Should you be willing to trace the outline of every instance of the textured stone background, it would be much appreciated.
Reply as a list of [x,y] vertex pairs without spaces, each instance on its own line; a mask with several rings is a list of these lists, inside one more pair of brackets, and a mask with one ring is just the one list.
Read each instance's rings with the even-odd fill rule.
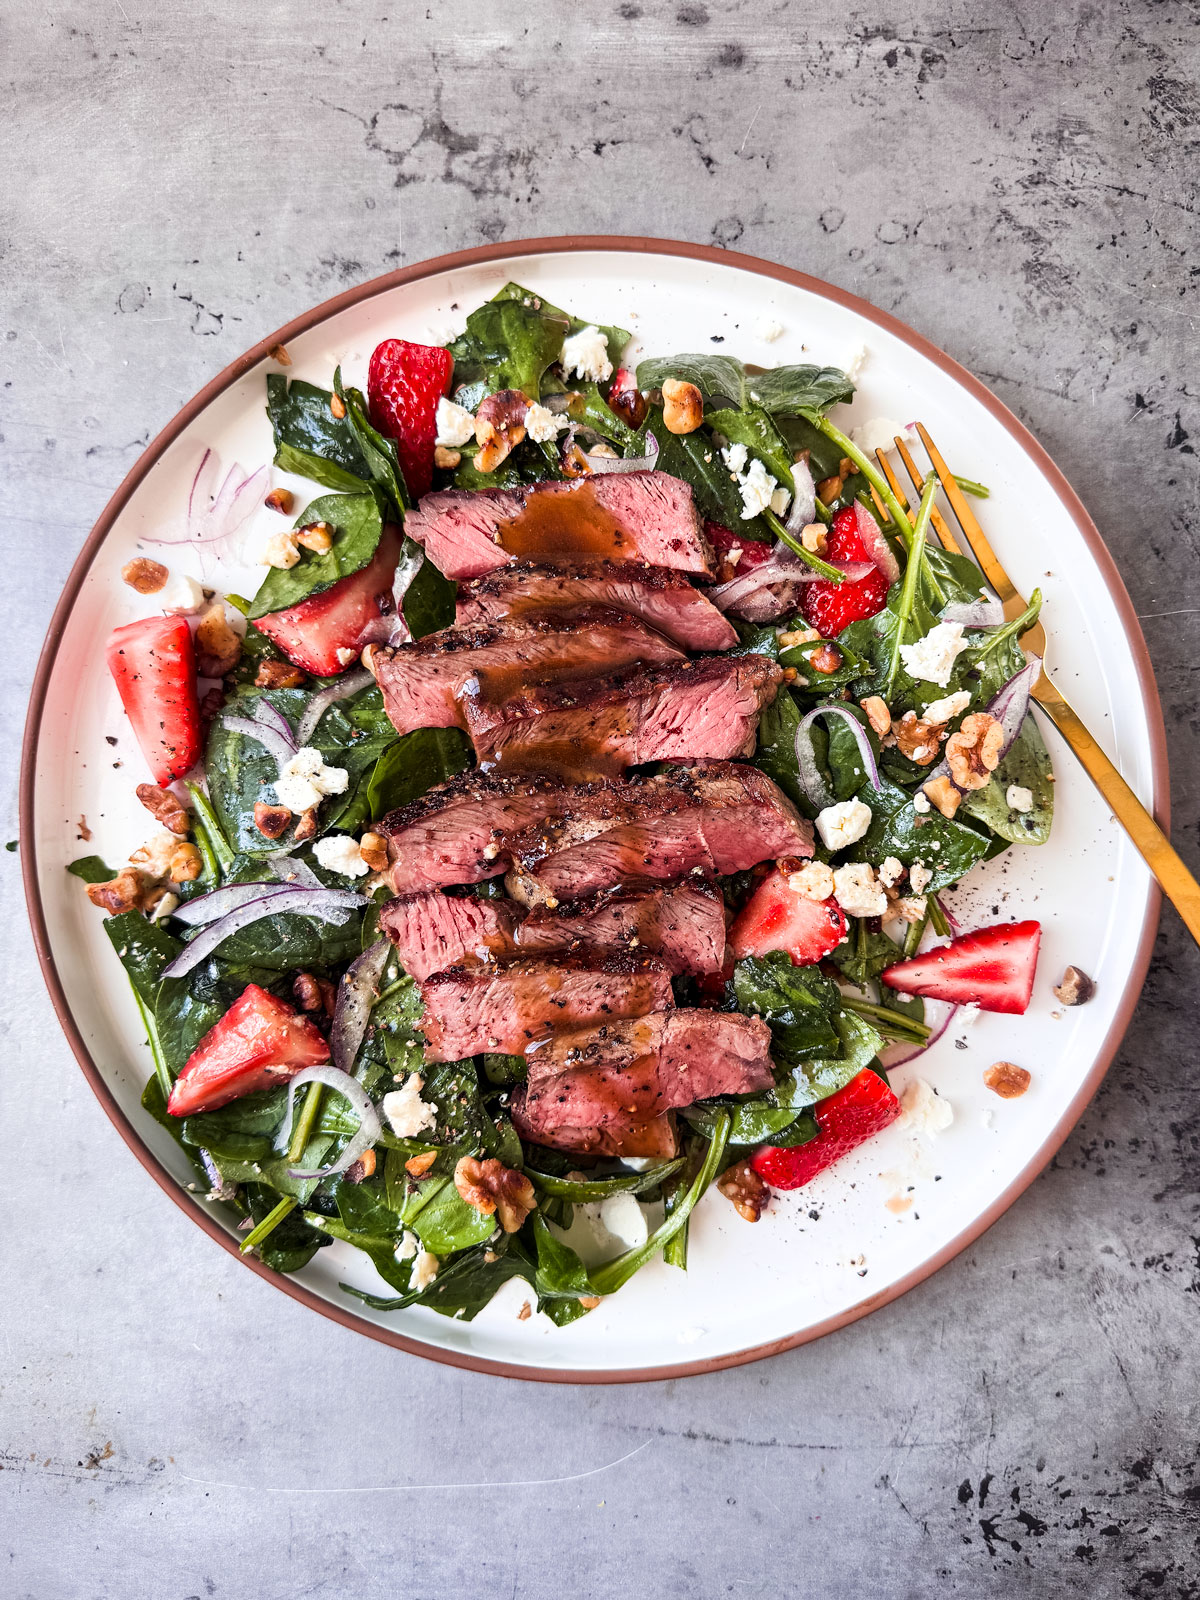
[[[32,7],[2,0],[4,182],[0,183],[3,516],[9,593],[3,747],[15,754],[35,648],[77,548],[120,477],[178,406],[242,348],[320,298],[396,265],[483,240],[572,231],[659,233],[758,252],[854,289],[915,325],[988,381],[1053,451],[1107,533],[1145,623],[1171,731],[1177,841],[1198,866],[1196,323],[1199,9],[1157,0],[785,4],[783,0],[597,0],[596,5],[330,0],[248,5],[106,0]],[[649,1389],[571,1390],[500,1382],[398,1357],[313,1316],[238,1268],[164,1200],[109,1128],[58,1034],[27,945],[14,856],[2,854],[7,944],[2,1136],[6,1205],[0,1417],[1,1589],[16,1600],[330,1596],[831,1596],[1200,1596],[1196,1338],[1200,1263],[1197,1217],[1196,950],[1168,912],[1151,981],[1116,1068],[1053,1167],[974,1249],[898,1304],[820,1344],[751,1368]]]

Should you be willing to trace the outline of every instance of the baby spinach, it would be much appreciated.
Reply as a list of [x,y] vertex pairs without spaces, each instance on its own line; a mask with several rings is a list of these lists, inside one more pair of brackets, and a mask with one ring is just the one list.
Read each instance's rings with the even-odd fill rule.
[[[273,1229],[258,1249],[259,1258],[265,1265],[281,1273],[295,1273],[308,1263],[317,1250],[330,1243],[330,1239],[314,1228],[301,1212],[293,1210]],[[248,1183],[245,1194],[250,1215],[256,1223],[263,1221],[278,1204],[278,1194],[272,1189],[259,1183]]]
[[79,858],[67,865],[66,870],[88,884],[108,882],[116,877],[116,872],[107,865],[100,856],[94,854]]
[[733,443],[745,445],[752,455],[761,458],[771,475],[790,491],[794,491],[793,458],[792,453],[772,417],[757,406],[747,410],[721,409],[709,413],[705,419],[707,425]]
[[[457,585],[443,575],[427,556],[405,593],[402,607],[405,621],[413,638],[418,639],[452,625],[455,621]],[[412,541],[406,539],[402,559],[415,550]]]
[[367,566],[374,557],[382,533],[383,517],[377,495],[373,492],[325,495],[312,501],[296,520],[296,528],[323,521],[335,529],[329,550],[322,552],[303,550],[299,562],[290,568],[269,568],[247,615],[251,621],[292,607],[330,588],[334,584]]
[[531,1167],[526,1168],[527,1174],[537,1189],[550,1196],[576,1203],[596,1202],[616,1193],[642,1194],[659,1186],[683,1167],[683,1158],[677,1158],[637,1172],[631,1172],[593,1178],[568,1178],[543,1172]]
[[583,384],[573,384],[567,413],[571,420],[593,430],[604,438],[621,447],[622,453],[628,456],[644,454],[644,445],[640,443],[640,436],[612,411],[595,382]]
[[417,729],[396,741],[376,761],[369,781],[367,794],[370,817],[375,820],[423,795],[432,787],[446,781],[472,764],[473,756],[467,735],[457,728],[441,729]]
[[508,389],[520,390],[531,400],[539,400],[542,376],[558,356],[568,329],[568,319],[526,303],[523,299],[502,298],[487,302],[468,315],[465,331],[449,347],[455,362],[456,397],[473,410],[486,394]]
[[330,408],[332,394],[300,379],[289,380],[281,374],[267,375],[267,411],[275,437],[275,464],[283,470],[311,479],[333,489],[353,493],[368,488],[372,475],[349,417],[335,418]]
[[184,946],[161,926],[132,911],[105,919],[104,927],[153,1028],[152,1042],[172,1080],[178,1073],[205,1033],[216,1023],[236,997],[215,993],[203,969],[184,978],[162,979],[162,971]]
[[782,687],[773,703],[764,707],[760,717],[758,744],[753,760],[755,765],[776,783],[794,803],[808,807],[800,785],[794,744],[802,715],[791,693]]
[[[982,822],[996,837],[1011,843],[1044,844],[1050,836],[1054,804],[1054,783],[1050,756],[1036,722],[1028,714],[1013,744],[986,785],[963,796],[959,810]],[[1033,808],[1027,812],[1016,812],[1009,807],[1006,796],[1010,785],[1028,788],[1033,798]]]
[[840,1003],[836,986],[814,966],[796,967],[785,952],[773,952],[761,957],[748,957],[736,962],[731,982],[739,1010],[761,1017],[771,1026],[774,1059],[780,1064],[791,1067],[802,1060],[836,1051],[840,1042],[834,1021]]
[[415,1216],[411,1225],[424,1247],[440,1258],[488,1239],[497,1227],[495,1216],[486,1214],[462,1200],[452,1179],[443,1179]]
[[608,355],[614,366],[618,366],[620,356],[631,337],[629,331],[614,325],[598,324],[578,317],[554,305],[543,297],[510,280],[493,297],[494,301],[508,300],[532,305],[541,315],[557,320],[566,320],[567,332],[572,335],[589,326],[596,326],[606,337]]
[[865,920],[857,919],[852,923],[848,937],[836,947],[828,958],[844,975],[849,981],[861,989],[876,979],[884,969],[900,960],[903,953],[897,944],[884,933],[871,931]]
[[857,797],[873,811],[872,823],[855,854],[878,866],[890,855],[909,867],[919,860],[934,873],[928,887],[930,893],[954,883],[986,855],[989,841],[985,834],[956,819],[947,819],[934,809],[924,814],[917,813],[910,795],[884,778],[880,791],[866,784]]
[[883,1046],[883,1038],[868,1022],[851,1011],[841,1007],[834,1017],[834,1026],[840,1042],[840,1052],[827,1056],[813,1058],[797,1065],[789,1077],[777,1085],[774,1095],[780,1106],[802,1109],[820,1101],[841,1089],[874,1060]]
[[685,435],[675,435],[666,431],[658,414],[654,412],[646,430],[653,432],[659,443],[656,469],[681,479],[691,487],[701,514],[751,539],[766,540],[770,535],[761,517],[743,520],[743,504],[738,486],[721,457],[720,451],[706,432],[700,431]]
[[706,400],[725,398],[741,411],[755,405],[772,414],[792,415],[809,410],[823,411],[834,404],[852,399],[855,387],[843,371],[809,364],[782,366],[751,374],[741,362],[729,356],[705,352],[668,357],[650,358],[637,364],[637,385],[644,390],[660,388],[666,379],[675,378],[698,386]]

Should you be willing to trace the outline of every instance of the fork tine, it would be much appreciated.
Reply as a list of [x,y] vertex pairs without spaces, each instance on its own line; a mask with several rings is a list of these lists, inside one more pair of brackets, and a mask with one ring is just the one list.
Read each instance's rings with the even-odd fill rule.
[[890,521],[890,516],[884,503],[877,489],[871,484],[870,489],[871,495],[879,515],[881,523],[886,523]]
[[1015,606],[1017,615],[1025,604],[993,550],[988,539],[923,424],[917,422],[916,427],[954,515],[975,557],[992,587],[1005,606],[1006,614]]
[[[961,548],[945,520],[941,515],[935,504],[931,511],[931,521],[944,548],[954,554],[962,554]],[[895,442],[899,454],[914,486],[915,491],[919,494],[924,487],[924,479],[916,465],[906,443],[901,436],[897,436]]]

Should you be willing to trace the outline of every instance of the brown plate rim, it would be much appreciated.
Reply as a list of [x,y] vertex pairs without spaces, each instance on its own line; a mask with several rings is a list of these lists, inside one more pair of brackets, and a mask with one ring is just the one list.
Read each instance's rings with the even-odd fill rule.
[[34,788],[41,723],[55,653],[90,565],[130,497],[167,448],[214,399],[267,357],[270,351],[350,307],[400,286],[448,272],[520,257],[592,252],[680,257],[733,268],[785,282],[851,310],[902,340],[964,386],[1001,424],[1038,466],[1075,522],[1102,574],[1129,640],[1147,716],[1151,745],[1152,807],[1164,831],[1169,827],[1169,790],[1166,739],[1160,700],[1143,634],[1121,576],[1092,519],[1060,469],[1026,427],[972,374],[915,330],[857,296],[804,273],[761,258],[697,244],[639,236],[579,235],[502,242],[442,255],[380,276],[326,300],[262,339],[204,386],[151,441],[110,499],[78,555],[52,617],[34,678],[21,755],[19,821],[22,844],[22,875],[39,965],[57,1016],[81,1069],[113,1125],[153,1179],[200,1228],[252,1271],[300,1303],[351,1330],[414,1355],[464,1369],[523,1380],[576,1384],[647,1382],[701,1375],[762,1359],[820,1338],[865,1316],[905,1294],[978,1239],[1004,1213],[1052,1160],[1099,1086],[1129,1024],[1148,970],[1161,904],[1161,893],[1153,886],[1123,999],[1086,1079],[1036,1154],[992,1205],[931,1258],[896,1283],[843,1312],[792,1335],[713,1358],[646,1368],[571,1370],[506,1363],[436,1346],[377,1325],[240,1253],[236,1240],[159,1164],[107,1086],[75,1022],[54,962],[37,876],[34,822]]

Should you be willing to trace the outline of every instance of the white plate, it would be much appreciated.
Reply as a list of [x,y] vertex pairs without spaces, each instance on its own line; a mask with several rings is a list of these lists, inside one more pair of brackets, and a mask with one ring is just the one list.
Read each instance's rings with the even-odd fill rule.
[[[76,821],[86,815],[98,853],[117,863],[145,836],[148,819],[131,795],[145,773],[102,660],[108,630],[154,608],[120,583],[119,572],[140,541],[180,513],[202,449],[248,469],[270,461],[272,440],[263,405],[268,348],[286,341],[296,375],[327,385],[335,363],[362,388],[370,350],[384,336],[441,341],[510,276],[579,315],[635,329],[635,353],[717,350],[765,365],[811,359],[847,367],[866,348],[850,423],[878,416],[925,421],[951,465],[992,488],[978,509],[1001,558],[1023,591],[1043,587],[1052,672],[1144,802],[1165,803],[1166,771],[1161,714],[1140,631],[1114,568],[1081,506],[1048,458],[992,395],[925,341],[860,301],[779,267],[693,246],[617,239],[536,241],[447,257],[352,290],[270,337],[215,380],[146,451],[93,532],[66,587],[39,670],[25,747],[22,834],[30,906],[47,981],[72,1045],[105,1106],[139,1158],[212,1236],[237,1249],[224,1219],[185,1191],[192,1172],[171,1139],[138,1106],[149,1058],[128,986],[94,910],[64,865],[81,852]],[[1069,753],[1048,730],[1059,782],[1052,843],[1042,849],[1018,849],[975,873],[951,905],[967,925],[999,917],[1040,918],[1045,934],[1033,1003],[1025,1017],[980,1016],[960,1049],[949,1035],[918,1066],[954,1107],[954,1125],[931,1144],[899,1124],[796,1195],[778,1196],[757,1226],[745,1225],[721,1197],[710,1194],[693,1220],[687,1275],[655,1262],[601,1308],[562,1331],[540,1316],[518,1320],[525,1287],[513,1282],[473,1324],[453,1322],[425,1309],[379,1314],[339,1292],[339,1279],[381,1290],[370,1264],[341,1244],[321,1251],[298,1278],[272,1281],[345,1324],[428,1356],[507,1374],[565,1380],[637,1379],[709,1370],[796,1344],[864,1314],[928,1275],[992,1223],[1055,1152],[1096,1087],[1125,1029],[1148,964],[1159,898],[1148,872]],[[1022,1100],[1003,1102],[983,1087],[982,1070],[1001,1057],[1029,1068],[1034,1082]],[[1097,995],[1089,1006],[1064,1012],[1050,991],[1068,961],[1096,977]],[[767,319],[783,324],[783,336],[768,344],[755,331]]]

